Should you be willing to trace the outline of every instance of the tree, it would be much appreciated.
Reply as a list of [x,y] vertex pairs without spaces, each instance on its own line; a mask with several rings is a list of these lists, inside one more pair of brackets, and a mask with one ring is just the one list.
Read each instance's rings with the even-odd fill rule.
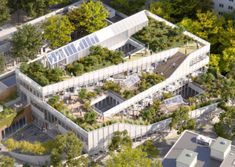
[[51,157],[51,161],[52,165],[56,167],[58,166],[62,166],[62,158],[66,158],[64,159],[69,162],[73,162],[74,159],[78,158],[81,154],[83,147],[83,143],[77,138],[76,134],[72,132],[68,132],[68,133],[61,135],[56,136],[54,143],[54,149],[52,150]]
[[0,14],[1,12],[0,17],[0,25],[9,19],[10,15],[10,11],[8,5],[7,6],[8,1],[6,0],[0,0]]
[[157,148],[155,147],[157,146],[154,146],[153,140],[148,140],[146,141],[141,145],[139,147],[142,151],[147,153],[148,156],[152,158],[156,158],[159,154],[159,152]]
[[151,159],[147,158],[147,153],[143,152],[141,149],[135,148],[137,149],[133,149],[130,147],[125,147],[120,153],[116,154],[111,154],[111,158],[107,160],[105,166],[108,167],[145,167],[151,167],[154,163],[155,167],[161,167],[158,165],[160,165],[159,163],[157,164],[153,161]]
[[109,150],[112,151],[117,150],[115,151],[120,151],[124,148],[122,147],[131,147],[132,145],[132,141],[126,130],[122,131],[118,131],[114,132],[112,138],[111,142],[109,146]]
[[145,0],[110,0],[110,5],[117,10],[129,15],[132,14],[133,14],[143,9],[145,4]]
[[1,53],[0,55],[0,73],[2,73],[5,69],[5,58]]
[[43,26],[44,30],[44,34],[43,35],[44,39],[48,41],[53,49],[64,45],[71,41],[71,33],[74,31],[74,27],[70,22],[67,16],[63,15],[55,15],[57,16],[50,17]]
[[109,14],[107,10],[100,1],[94,1],[90,0],[92,1],[84,2],[77,8],[69,12],[68,15],[69,20],[70,20],[79,32],[79,36],[83,36],[90,33],[94,32],[106,26],[107,26],[106,18],[107,18]]
[[13,34],[12,39],[12,52],[13,56],[18,57],[23,59],[34,58],[39,51],[43,44],[41,34],[37,29],[35,26],[28,24],[26,25],[25,25],[20,28],[19,27],[17,32]]
[[229,47],[231,48],[226,48],[223,52],[220,63],[220,68],[222,73],[226,73],[230,71],[234,62],[235,62],[235,47]]
[[15,160],[14,159],[7,156],[0,156],[0,166],[3,167],[14,167]]
[[200,0],[202,1],[194,0],[189,1],[183,0],[173,0],[175,1],[167,0],[161,0],[157,2],[152,2],[150,5],[150,11],[164,18],[173,22],[178,22],[182,20],[183,18],[187,17],[195,20],[197,11],[206,11],[204,12],[211,10],[213,6],[213,4],[211,0]]
[[48,0],[48,4],[51,5],[63,4],[67,4],[71,2],[71,0]]

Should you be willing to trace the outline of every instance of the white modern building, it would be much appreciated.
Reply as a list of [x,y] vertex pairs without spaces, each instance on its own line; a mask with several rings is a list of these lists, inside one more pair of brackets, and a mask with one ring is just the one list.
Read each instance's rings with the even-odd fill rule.
[[229,13],[234,11],[235,9],[235,0],[213,0],[214,5],[214,9],[219,15],[223,15],[225,13]]
[[[109,118],[123,111],[127,111],[139,102],[154,96],[158,96],[163,92],[167,91],[172,92],[177,92],[186,84],[190,83],[191,76],[196,76],[206,71],[209,61],[210,43],[186,31],[182,33],[190,38],[196,43],[196,47],[189,52],[186,48],[178,47],[171,48],[161,52],[153,53],[147,56],[140,57],[140,58],[107,67],[64,80],[60,82],[45,86],[40,85],[17,69],[16,72],[17,86],[21,96],[25,100],[32,106],[32,110],[35,120],[39,125],[49,127],[57,127],[62,133],[68,130],[73,130],[84,143],[85,146],[84,151],[91,153],[106,149],[113,132],[118,131],[127,130],[132,139],[141,138],[157,131],[161,131],[169,125],[171,118],[157,123],[149,125],[136,125],[124,123],[117,123],[90,131],[86,131],[61,113],[47,104],[46,100],[50,97],[65,91],[78,90],[82,87],[94,86],[101,82],[121,73],[132,73],[136,72],[147,71],[154,68],[158,72],[164,75],[167,78],[163,81],[136,95],[129,99],[123,101],[121,100],[113,107],[102,113],[102,118]],[[153,19],[159,22],[164,22],[164,24],[173,28],[178,28],[175,25],[147,11],[141,11],[118,22],[112,24],[100,30],[53,51],[44,56],[41,60],[45,66],[51,68],[58,67],[62,67],[88,55],[90,46],[99,45],[114,50],[118,49],[128,43],[136,46],[138,53],[148,48],[139,47],[140,43],[132,38],[133,35],[149,24],[149,18]]]

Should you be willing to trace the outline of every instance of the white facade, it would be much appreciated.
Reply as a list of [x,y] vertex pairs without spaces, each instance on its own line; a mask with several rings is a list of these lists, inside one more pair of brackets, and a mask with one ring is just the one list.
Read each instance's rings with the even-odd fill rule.
[[229,13],[235,10],[235,0],[213,0],[214,5],[214,9],[219,15],[223,15],[225,13]]
[[[44,100],[50,95],[55,95],[55,94],[70,88],[77,88],[91,84],[93,84],[106,79],[113,75],[125,72],[132,71],[137,72],[151,68],[152,63],[158,64],[168,59],[178,52],[180,48],[173,48],[171,49],[135,60],[108,67],[94,71],[53,84],[42,87],[37,83],[18,70],[16,72],[17,87],[21,94],[27,98],[27,102],[32,105],[33,115],[38,121],[38,123],[46,124],[50,127],[57,126],[59,130],[63,133],[69,130],[73,130],[84,143],[86,153],[87,152],[94,152],[101,149],[101,150],[106,148],[111,138],[113,132],[118,130],[120,131],[127,130],[132,139],[145,136],[154,132],[161,131],[169,126],[170,118],[161,122],[147,126],[143,125],[134,125],[119,123],[88,132],[83,129],[59,112],[47,104]],[[49,53],[51,55],[58,54],[58,59],[61,58],[65,60],[65,64],[73,62],[75,60],[79,59],[79,52],[75,53],[73,49],[78,50],[78,46],[80,49],[80,42],[89,38],[89,40],[94,42],[95,37],[100,45],[113,49],[119,47],[127,41],[129,37],[141,29],[148,24],[148,17],[161,21],[172,27],[176,27],[175,25],[147,11],[142,11],[136,14],[114,24],[98,31],[70,44]],[[119,104],[105,112],[102,116],[110,117],[115,114],[128,109],[128,108],[146,98],[164,92],[171,85],[173,91],[178,89],[188,82],[190,76],[205,68],[209,62],[210,44],[202,39],[186,31],[183,33],[201,44],[201,48],[198,49],[189,54],[172,74],[167,79],[160,83]],[[53,66],[53,64],[58,64],[57,58],[49,60],[51,58],[47,58],[48,62]],[[74,48],[70,48],[73,53],[69,54],[66,53],[67,47],[73,43]],[[87,53],[80,55],[85,56],[88,54],[88,47],[80,52],[87,52]]]

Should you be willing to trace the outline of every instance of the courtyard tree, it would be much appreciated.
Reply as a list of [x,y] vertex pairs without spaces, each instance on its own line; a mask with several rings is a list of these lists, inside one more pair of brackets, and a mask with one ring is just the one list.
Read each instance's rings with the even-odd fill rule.
[[[73,160],[80,157],[83,147],[83,143],[77,138],[76,134],[72,132],[68,132],[68,133],[61,135],[59,135],[55,138],[54,147],[52,150],[51,159],[52,164],[54,167],[61,166],[63,165],[61,163],[63,158],[63,160],[66,160],[66,162],[73,162]],[[83,163],[83,161],[80,162]]]
[[131,147],[132,145],[132,141],[126,130],[122,131],[118,131],[114,132],[112,138],[111,142],[109,146],[109,150],[112,151],[117,150],[115,151],[120,151],[125,147]]
[[15,160],[14,159],[7,156],[5,156],[1,155],[0,158],[0,166],[3,167],[14,167]]
[[155,158],[159,155],[159,152],[157,148],[155,147],[157,146],[154,146],[153,140],[148,140],[146,141],[141,145],[138,147],[143,151],[147,153],[148,157]]
[[161,163],[154,161],[147,157],[147,153],[138,148],[134,149],[133,149],[130,147],[126,147],[120,152],[116,154],[111,154],[111,158],[107,160],[105,166],[108,167],[145,167],[153,167],[151,166],[158,167],[162,167]]
[[8,4],[8,0],[0,0],[0,25],[6,21],[10,18],[10,12],[9,8],[7,4]]
[[12,53],[14,57],[17,57],[23,60],[26,60],[30,58],[34,58],[40,50],[40,49],[42,46],[43,45],[41,32],[38,31],[36,27],[30,24],[26,24],[28,25],[25,25],[20,28],[17,29],[19,30],[15,32],[12,37]]
[[84,2],[77,8],[72,10],[68,13],[68,17],[69,19],[73,24],[76,28],[78,32],[78,36],[83,36],[90,33],[94,32],[108,25],[107,24],[106,18],[107,18],[109,14],[107,10],[100,1],[94,1],[90,0],[92,1]]
[[63,15],[57,15],[49,18],[48,19],[43,26],[44,30],[44,34],[43,35],[44,39],[48,41],[53,49],[60,47],[70,42],[71,40],[71,34],[74,30],[74,27],[69,20],[67,16]]

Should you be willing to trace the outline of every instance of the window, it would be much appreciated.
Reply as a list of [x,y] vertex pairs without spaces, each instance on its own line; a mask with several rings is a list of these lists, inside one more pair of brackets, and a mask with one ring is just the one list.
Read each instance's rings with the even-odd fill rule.
[[223,4],[219,4],[219,7],[223,8],[225,6]]
[[228,6],[228,7],[229,10],[233,10],[233,7],[232,6]]
[[223,15],[223,12],[219,12],[218,14],[221,15]]

